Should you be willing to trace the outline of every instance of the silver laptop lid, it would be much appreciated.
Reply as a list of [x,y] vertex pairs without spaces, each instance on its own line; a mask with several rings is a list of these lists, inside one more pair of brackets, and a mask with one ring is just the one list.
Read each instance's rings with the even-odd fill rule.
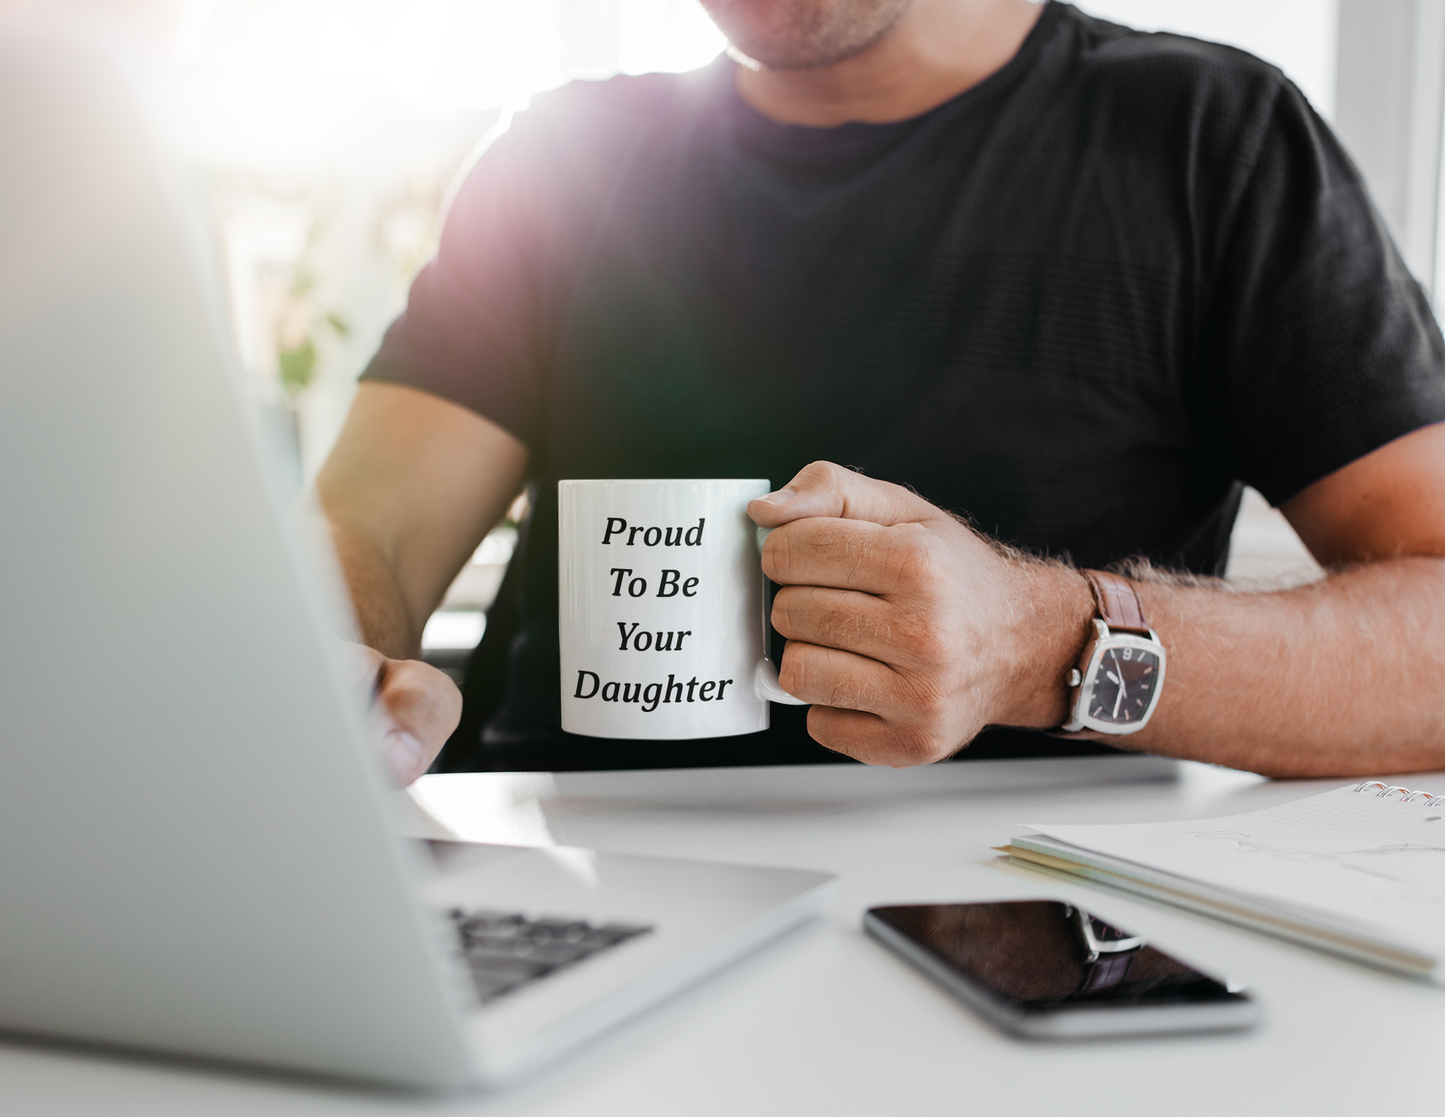
[[348,680],[317,581],[268,484],[198,246],[167,186],[122,73],[95,50],[15,31],[0,33],[0,541],[0,1028],[438,1086],[468,1075],[453,988],[427,938],[437,933],[412,903],[405,855],[382,824],[386,787],[367,735],[363,698]]

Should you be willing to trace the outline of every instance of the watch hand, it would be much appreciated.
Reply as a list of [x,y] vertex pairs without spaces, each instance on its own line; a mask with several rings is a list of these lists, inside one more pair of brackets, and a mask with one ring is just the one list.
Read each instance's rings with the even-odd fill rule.
[[[1111,718],[1117,720],[1121,703],[1125,693],[1125,687],[1121,680],[1119,684],[1113,711]],[[1116,668],[1118,665],[1117,653],[1112,653],[1115,658]]]
[[1123,685],[1119,677],[1112,671],[1105,670],[1105,673],[1108,678],[1117,685],[1121,686]]

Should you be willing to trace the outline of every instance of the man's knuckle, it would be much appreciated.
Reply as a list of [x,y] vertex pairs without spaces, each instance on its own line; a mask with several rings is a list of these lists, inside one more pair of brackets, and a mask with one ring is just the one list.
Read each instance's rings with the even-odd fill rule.
[[425,697],[427,688],[413,674],[398,672],[393,677],[389,678],[385,689],[388,697],[392,699],[407,702],[415,702]]
[[827,490],[836,488],[839,484],[838,467],[830,462],[820,460],[809,463],[796,475],[794,486]]
[[843,524],[816,521],[809,526],[806,543],[807,549],[813,557],[826,558],[848,554],[852,548],[852,542]]
[[785,580],[791,564],[792,552],[792,534],[787,525],[770,533],[764,545],[761,565],[765,575],[775,581]]
[[871,690],[865,683],[853,678],[841,678],[834,681],[829,689],[827,705],[841,709],[864,710],[872,709]]
[[809,735],[817,742],[830,750],[848,755],[852,754],[854,744],[843,730],[835,714],[825,706],[813,705],[808,713],[806,722]]
[[897,761],[894,766],[913,766],[931,763],[940,758],[939,751],[940,736],[934,732],[919,725],[898,731],[894,737],[895,745],[894,754]]
[[934,552],[936,544],[930,536],[918,530],[922,525],[903,523],[890,531],[890,546],[887,562],[893,581],[901,592],[915,592],[931,586],[937,577],[937,560]]
[[822,644],[846,650],[854,650],[868,642],[874,637],[875,626],[871,620],[852,608],[830,607],[822,611],[817,621],[818,633]]
[[910,702],[911,712],[920,732],[931,733],[946,719],[949,711],[949,704],[943,696],[931,688],[925,688],[915,694]]
[[773,628],[786,638],[792,638],[795,631],[791,601],[791,595],[785,590],[779,592],[774,599],[771,611],[771,621]]
[[907,648],[910,656],[917,662],[934,666],[945,664],[950,656],[952,643],[946,634],[935,624],[928,622],[922,622],[911,627],[907,636]]

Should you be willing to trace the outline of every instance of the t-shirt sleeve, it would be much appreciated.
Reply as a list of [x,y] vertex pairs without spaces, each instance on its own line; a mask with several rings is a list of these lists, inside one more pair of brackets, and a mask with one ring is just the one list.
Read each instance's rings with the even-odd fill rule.
[[1208,425],[1227,467],[1278,505],[1316,481],[1398,437],[1445,418],[1445,346],[1426,297],[1402,261],[1358,173],[1333,134],[1293,86],[1283,82],[1263,123],[1257,154],[1243,183],[1209,293],[1201,347]]
[[488,147],[464,178],[447,211],[437,253],[414,280],[405,310],[389,327],[380,347],[360,379],[401,384],[421,389],[468,407],[501,426],[534,447],[541,424],[547,327],[544,273],[546,254],[545,178],[532,141],[515,127]]

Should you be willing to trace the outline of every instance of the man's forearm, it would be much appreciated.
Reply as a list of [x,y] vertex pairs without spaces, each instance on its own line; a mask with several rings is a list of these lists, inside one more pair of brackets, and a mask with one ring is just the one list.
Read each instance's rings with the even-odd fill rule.
[[[1054,729],[1067,721],[1067,678],[1087,641],[1094,604],[1084,577],[1066,565],[1011,556],[908,490],[826,463],[812,463],[783,488],[749,505],[752,519],[771,530],[763,551],[764,572],[781,586],[773,606],[773,624],[789,641],[778,672],[785,690],[811,703],[809,731],[820,743],[866,762],[900,766],[941,760],[961,750],[988,724]],[[1413,555],[1362,562],[1311,585],[1270,593],[1246,593],[1221,582],[1135,576],[1151,622],[1168,649],[1168,666],[1154,720],[1137,735],[1099,738],[1119,745],[1278,775],[1340,776],[1445,767],[1445,559],[1427,537]]]
[[413,659],[419,655],[423,620],[413,617],[394,569],[380,549],[360,532],[333,520],[332,533],[337,556],[348,587],[363,642],[391,659]]
[[1153,625],[1169,650],[1168,672],[1154,720],[1127,743],[1154,752],[1282,776],[1344,776],[1445,767],[1445,558],[1401,557],[1358,565],[1303,587],[1271,593],[1235,593],[1225,586],[1190,586],[1146,579],[1137,583]]
[[525,446],[507,431],[470,410],[420,390],[384,383],[361,383],[340,436],[316,480],[316,494],[331,525],[334,542],[365,642],[390,658],[405,659],[418,655],[423,625],[453,579],[520,487],[527,456]]

